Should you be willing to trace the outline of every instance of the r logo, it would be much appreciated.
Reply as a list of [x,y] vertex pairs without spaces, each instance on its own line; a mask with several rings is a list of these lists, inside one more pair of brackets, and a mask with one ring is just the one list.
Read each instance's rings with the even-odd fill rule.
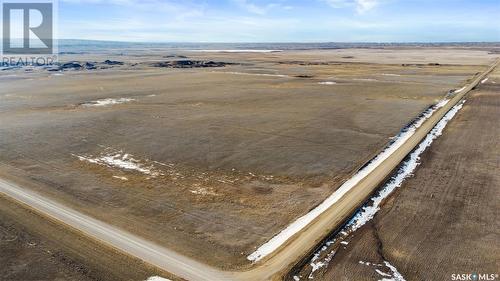
[[53,23],[54,14],[53,3],[32,3],[4,2],[2,4],[3,26],[3,38],[2,46],[4,55],[37,54],[52,54],[54,50],[54,40],[53,36],[54,22]]

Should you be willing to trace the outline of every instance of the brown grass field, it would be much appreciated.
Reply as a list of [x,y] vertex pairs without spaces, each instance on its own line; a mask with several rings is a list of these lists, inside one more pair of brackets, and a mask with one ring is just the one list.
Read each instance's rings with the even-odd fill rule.
[[[486,50],[444,48],[404,49],[356,49],[317,51],[287,51],[280,53],[250,54],[178,52],[194,60],[209,60],[234,63],[225,67],[178,69],[153,67],[151,63],[166,61],[167,51],[136,52],[120,56],[110,54],[61,56],[63,61],[103,61],[107,58],[124,61],[125,65],[90,71],[66,71],[61,75],[43,71],[23,72],[19,71],[3,72],[0,76],[0,175],[58,200],[82,212],[130,231],[211,265],[224,268],[237,268],[248,264],[246,256],[298,217],[317,205],[336,189],[347,177],[374,155],[406,124],[426,108],[444,97],[448,91],[459,88],[491,63],[495,57]],[[133,171],[102,163],[103,159],[132,161],[143,169]],[[98,107],[91,102],[105,99],[126,99],[124,103]],[[10,217],[8,210],[0,210],[1,216]],[[12,231],[23,231],[31,226],[27,225]],[[101,163],[91,163],[99,157]]]

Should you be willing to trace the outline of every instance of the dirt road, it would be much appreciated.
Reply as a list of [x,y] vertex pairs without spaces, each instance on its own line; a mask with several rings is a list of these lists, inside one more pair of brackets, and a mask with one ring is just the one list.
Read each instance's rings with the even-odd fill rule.
[[18,186],[0,179],[0,192],[29,206],[33,209],[83,232],[87,235],[93,237],[122,251],[168,271],[175,275],[180,276],[189,280],[231,280],[228,275],[223,273],[157,245],[109,225],[82,214],[33,192],[29,191]]
[[0,192],[26,205],[50,218],[57,220],[113,247],[185,279],[192,280],[260,280],[279,279],[281,274],[288,270],[293,264],[306,255],[327,235],[352,213],[385,179],[428,133],[443,116],[468,92],[483,80],[500,62],[498,60],[490,69],[478,77],[468,86],[460,92],[448,103],[437,111],[400,147],[330,208],[266,259],[255,265],[253,269],[243,272],[226,272],[210,267],[165,248],[147,241],[110,225],[91,218],[31,191],[6,181],[0,179]]
[[498,274],[500,266],[500,222],[498,218],[500,206],[495,198],[500,198],[500,128],[498,124],[500,117],[500,68],[490,74],[489,79],[468,94],[463,108],[447,126],[443,135],[434,141],[431,148],[421,155],[421,164],[413,177],[406,180],[384,203],[375,217],[371,221],[351,235],[347,246],[339,247],[330,263],[314,273],[314,280],[319,281],[341,280],[346,281],[378,280],[384,277],[379,272],[392,275],[391,270],[384,265],[385,260],[393,265],[406,281],[429,280],[452,280],[452,274]]

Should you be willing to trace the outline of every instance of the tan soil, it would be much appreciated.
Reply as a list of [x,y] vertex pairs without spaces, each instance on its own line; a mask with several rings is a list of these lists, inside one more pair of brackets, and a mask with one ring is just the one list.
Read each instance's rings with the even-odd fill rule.
[[[191,54],[190,58],[243,63],[239,65],[213,69],[160,69],[141,65],[86,72],[65,72],[64,76],[36,73],[13,77],[1,77],[0,102],[0,153],[1,173],[25,182],[33,188],[88,214],[126,229],[209,264],[221,267],[235,267],[246,264],[246,256],[293,220],[318,204],[358,167],[376,153],[407,123],[424,109],[444,96],[448,90],[458,88],[491,62],[492,57],[482,50],[402,50],[402,51],[351,50],[361,59],[357,62],[302,65],[292,61],[340,61],[345,52],[287,52],[274,54]],[[107,148],[124,151],[161,171],[164,175],[155,177],[82,162],[72,155],[99,156]],[[104,108],[89,108],[80,104],[100,99],[124,97],[136,100],[129,103]],[[131,62],[166,60],[158,56],[119,57]],[[253,76],[218,72],[284,74],[292,77]],[[317,82],[335,80],[337,85],[321,85]],[[433,62],[447,63],[439,66],[426,65]],[[296,75],[309,75],[313,78],[297,78]],[[401,66],[402,62],[420,65]],[[127,182],[112,176],[127,177]],[[67,57],[73,59],[89,59],[85,57]]]

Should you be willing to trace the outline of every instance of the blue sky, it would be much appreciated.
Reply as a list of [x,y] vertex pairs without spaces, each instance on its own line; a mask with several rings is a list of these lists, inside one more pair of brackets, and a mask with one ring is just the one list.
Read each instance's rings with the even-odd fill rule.
[[59,0],[59,38],[160,42],[423,42],[500,41],[500,0],[310,0],[306,1],[290,0],[218,0],[214,1],[176,0]]

